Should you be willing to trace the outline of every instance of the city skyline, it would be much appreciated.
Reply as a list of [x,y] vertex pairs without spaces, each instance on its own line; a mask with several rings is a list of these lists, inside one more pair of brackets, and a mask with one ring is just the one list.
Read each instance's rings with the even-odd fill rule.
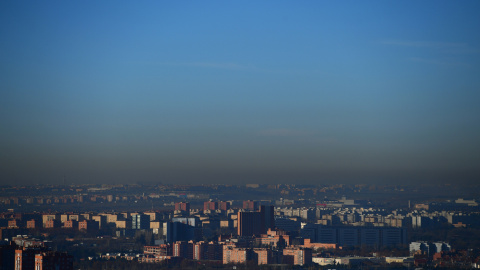
[[201,183],[312,183],[332,182],[359,183],[389,182],[393,183],[476,182],[480,176],[480,80],[480,2],[427,1],[308,2],[270,1],[224,2],[220,1],[175,3],[148,1],[137,3],[105,1],[99,2],[24,2],[0,2],[0,184],[71,183],[112,183],[151,182],[196,184]]

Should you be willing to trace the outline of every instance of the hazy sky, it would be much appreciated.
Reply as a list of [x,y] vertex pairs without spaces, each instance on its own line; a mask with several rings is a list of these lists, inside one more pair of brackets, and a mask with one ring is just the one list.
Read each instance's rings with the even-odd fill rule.
[[0,1],[0,184],[37,183],[61,183],[65,177],[68,182],[82,183],[154,181],[166,183],[286,183],[434,181],[480,181],[480,1],[403,1]]

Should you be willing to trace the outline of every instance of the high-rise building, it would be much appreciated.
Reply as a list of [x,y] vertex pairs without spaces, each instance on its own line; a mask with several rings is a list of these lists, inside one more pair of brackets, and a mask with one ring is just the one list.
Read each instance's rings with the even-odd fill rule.
[[260,207],[260,211],[262,218],[262,233],[266,233],[268,230],[269,229],[274,229],[275,227],[274,210],[274,206],[267,206],[263,205],[261,206]]
[[134,214],[136,215],[132,215],[132,229],[149,229],[150,227],[150,216],[143,214]]
[[40,248],[30,248],[22,247],[15,250],[15,270],[28,270],[32,269],[33,270],[35,266],[35,254],[41,252]]
[[257,261],[258,265],[263,265],[270,264],[274,263],[272,254],[272,250],[269,248],[254,248],[253,251],[254,260]]
[[193,249],[193,259],[196,260],[205,260],[205,250],[207,249],[207,245],[205,242],[201,241],[194,244]]
[[175,211],[180,211],[188,213],[190,212],[190,203],[188,202],[179,202],[175,203]]
[[258,235],[262,234],[264,229],[262,228],[262,224],[263,225],[261,212],[238,212],[238,225],[237,232],[239,236],[249,236]]
[[[238,212],[238,221],[237,232],[239,236],[250,236],[263,234],[267,233],[268,229],[272,229],[275,227],[274,222],[275,222],[274,215],[274,206],[265,206],[261,205],[258,211],[242,211]],[[246,201],[247,203],[244,202],[245,206],[249,206],[248,205],[256,207],[254,202],[252,205],[252,201]]]
[[60,215],[58,214],[43,214],[42,217],[43,226],[46,228],[47,221],[56,220],[56,221],[60,221]]
[[0,269],[16,269],[14,268],[15,262],[15,244],[10,244],[8,245],[0,245]]
[[39,223],[34,219],[30,219],[32,220],[28,220],[26,223],[27,230],[28,229],[34,229],[38,227],[39,227]]
[[281,217],[277,216],[274,220],[275,220],[275,227],[282,230],[290,232],[292,232],[300,230],[301,226],[301,222],[285,217]]
[[193,242],[179,241],[178,241],[173,244],[173,256],[178,257],[189,259],[193,259],[194,258],[193,253],[194,246]]
[[259,206],[258,202],[249,200],[245,201],[243,201],[243,209],[247,210],[254,211],[258,210],[258,206]]
[[163,225],[163,234],[165,235],[167,243],[172,243],[178,241],[188,241],[193,240],[198,241],[202,236],[202,230],[199,226],[199,222],[198,218],[175,218],[170,222],[165,222]]
[[218,208],[218,202],[215,202],[211,200],[209,201],[204,202],[204,211],[209,210],[217,210]]
[[220,201],[218,204],[218,209],[223,210],[221,211],[225,211],[229,210],[231,206],[230,202],[228,202]]
[[72,228],[77,229],[78,227],[78,221],[74,220],[68,220],[64,222],[63,225],[64,228]]
[[253,256],[253,253],[251,249],[234,247],[235,246],[224,245],[223,248],[223,264],[230,264],[228,263],[241,264],[245,263],[248,261],[252,260]]
[[174,217],[176,218],[172,218],[172,222],[178,222],[189,225],[190,226],[197,227],[201,226],[201,223],[199,218],[197,217]]

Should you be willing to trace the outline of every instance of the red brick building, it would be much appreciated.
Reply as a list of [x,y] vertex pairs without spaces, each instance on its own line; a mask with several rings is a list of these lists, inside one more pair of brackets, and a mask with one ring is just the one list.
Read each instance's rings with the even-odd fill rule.
[[243,209],[254,211],[258,210],[259,205],[258,202],[249,200],[245,201],[243,201]]
[[218,209],[223,210],[221,211],[225,211],[229,210],[231,206],[230,202],[228,202],[220,201],[218,204]]
[[208,201],[204,202],[204,211],[209,210],[213,211],[218,209],[218,202],[211,201]]
[[251,249],[245,248],[238,248],[234,246],[228,245],[224,245],[223,248],[223,264],[227,264],[231,263],[236,264],[243,264],[248,262],[246,261],[249,261],[253,259],[252,253],[253,253]]
[[175,203],[175,211],[181,211],[189,213],[190,211],[190,203],[186,202],[179,202]]

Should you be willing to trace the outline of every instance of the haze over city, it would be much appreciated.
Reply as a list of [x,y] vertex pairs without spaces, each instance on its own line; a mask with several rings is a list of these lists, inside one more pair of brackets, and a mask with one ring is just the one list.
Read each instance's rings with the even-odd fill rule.
[[475,182],[480,176],[480,2],[476,1],[307,1],[177,2],[155,1],[130,2],[116,1],[5,1],[0,4],[0,184],[71,183],[122,183],[139,182],[186,183],[251,183],[392,182]]

